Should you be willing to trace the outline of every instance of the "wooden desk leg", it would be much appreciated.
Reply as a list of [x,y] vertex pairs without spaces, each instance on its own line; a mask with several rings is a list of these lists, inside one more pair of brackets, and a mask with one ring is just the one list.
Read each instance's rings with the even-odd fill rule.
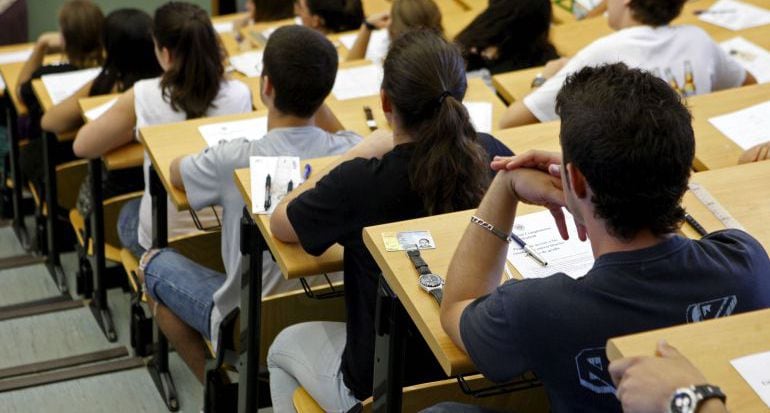
[[[9,161],[9,165],[10,177],[14,187],[11,191],[11,204],[13,216],[13,228],[20,242],[25,249],[29,249],[30,245],[29,235],[24,220],[24,214],[22,206],[22,189],[24,184],[21,174],[19,163],[19,151],[18,120],[16,111],[13,104],[10,100],[9,95],[6,93],[3,103],[5,107],[5,116],[8,129]],[[1,184],[5,187],[5,181]]]
[[407,315],[397,296],[391,290],[384,278],[380,274],[375,321],[375,347],[373,393],[373,408],[375,413],[397,413],[402,411],[402,396],[405,356]]
[[263,266],[263,252],[267,250],[266,242],[251,216],[248,207],[244,207],[241,223],[241,251],[242,255],[241,272],[242,276],[241,285],[241,302],[240,337],[241,342],[239,360],[238,413],[252,413],[257,411],[259,397],[258,387],[259,355],[262,286]]
[[48,256],[47,265],[52,277],[57,284],[61,293],[67,295],[68,289],[67,280],[60,262],[59,247],[56,242],[57,224],[58,198],[56,176],[56,162],[53,153],[57,139],[55,135],[48,132],[44,132],[42,137],[43,141],[43,152],[44,156],[43,163],[44,171],[45,200],[47,208],[46,224],[46,228]]
[[[114,343],[117,339],[117,335],[107,299],[107,287],[105,281],[105,251],[103,205],[102,170],[102,164],[101,159],[91,159],[88,165],[90,176],[92,208],[90,219],[90,233],[92,238],[93,254],[89,259],[93,273],[93,283],[94,287],[93,296],[90,304],[90,308],[97,322],[108,340]],[[86,252],[88,241],[86,239]]]
[[[157,340],[153,357],[149,362],[147,367],[169,411],[177,411],[179,407],[176,389],[169,371],[168,360],[169,347],[167,339],[156,323],[154,323]],[[150,167],[150,193],[152,201],[152,215],[153,225],[152,230],[153,248],[165,248],[168,244],[167,209],[167,193],[155,169]]]

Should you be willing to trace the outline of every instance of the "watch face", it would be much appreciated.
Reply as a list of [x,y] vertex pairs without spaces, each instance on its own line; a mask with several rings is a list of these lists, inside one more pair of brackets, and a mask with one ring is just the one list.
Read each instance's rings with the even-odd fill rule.
[[675,413],[691,413],[695,411],[697,404],[697,400],[696,396],[692,390],[688,389],[679,389],[674,395],[671,401],[670,408],[670,412]]
[[438,275],[434,274],[425,274],[420,276],[419,283],[423,286],[427,288],[433,288],[438,287],[442,285],[442,279]]

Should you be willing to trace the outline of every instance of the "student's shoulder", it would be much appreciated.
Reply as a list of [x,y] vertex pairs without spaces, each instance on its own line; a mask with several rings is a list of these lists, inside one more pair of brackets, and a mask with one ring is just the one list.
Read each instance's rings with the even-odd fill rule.
[[735,229],[727,229],[713,232],[707,235],[700,240],[696,241],[701,247],[716,250],[726,255],[745,256],[764,261],[768,260],[767,253],[762,245],[751,235],[741,230]]
[[490,134],[484,133],[478,133],[478,137],[479,143],[485,150],[491,159],[495,156],[512,156],[513,152],[504,144],[496,138]]
[[250,90],[248,86],[243,82],[235,79],[226,79],[222,81],[220,88],[223,94],[231,96],[243,97],[244,96],[250,96]]

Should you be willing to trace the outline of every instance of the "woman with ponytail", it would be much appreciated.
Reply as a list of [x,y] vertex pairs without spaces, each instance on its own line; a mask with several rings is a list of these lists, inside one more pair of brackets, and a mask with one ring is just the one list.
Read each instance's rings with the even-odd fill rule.
[[[139,128],[149,125],[177,122],[196,118],[246,112],[252,111],[250,93],[246,85],[241,82],[226,79],[224,75],[223,53],[215,31],[206,12],[191,3],[169,2],[156,9],[152,33],[155,45],[155,54],[163,72],[160,77],[138,81],[133,87],[121,95],[113,106],[105,114],[81,128],[73,144],[75,155],[86,158],[95,158],[136,139]],[[149,158],[146,153],[143,167],[144,177],[144,193],[141,200],[127,203],[120,212],[118,232],[123,245],[138,256],[151,246],[151,207],[149,191]],[[193,232],[196,227],[188,212],[168,206],[169,238]],[[212,214],[197,213],[203,225],[213,224],[217,220]],[[193,138],[180,135],[179,139]]]
[[[342,157],[337,165],[317,174],[282,200],[271,217],[272,235],[285,242],[300,243],[309,254],[320,255],[336,242],[344,246],[344,274],[347,323],[317,322],[298,324],[283,331],[272,344],[267,358],[274,412],[279,413],[292,411],[292,394],[298,386],[303,386],[325,411],[344,411],[372,395],[374,347],[374,320],[379,268],[363,243],[362,229],[368,226],[473,208],[478,205],[491,179],[490,157],[512,153],[490,135],[476,133],[462,102],[467,87],[464,62],[459,50],[433,31],[407,32],[394,41],[385,62],[381,95],[382,107],[392,128],[392,133],[375,133]],[[444,376],[422,337],[411,337],[407,345],[406,383],[424,382]]]

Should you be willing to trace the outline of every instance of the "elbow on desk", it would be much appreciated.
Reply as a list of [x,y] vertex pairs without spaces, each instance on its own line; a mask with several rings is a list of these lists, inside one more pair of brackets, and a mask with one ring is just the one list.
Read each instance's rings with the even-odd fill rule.
[[285,243],[298,243],[299,240],[288,219],[286,212],[286,208],[279,205],[270,217],[270,229],[273,237]]
[[89,148],[87,144],[85,144],[84,139],[79,132],[73,142],[73,152],[77,157],[87,159],[92,159],[101,156],[101,154],[96,153]]

